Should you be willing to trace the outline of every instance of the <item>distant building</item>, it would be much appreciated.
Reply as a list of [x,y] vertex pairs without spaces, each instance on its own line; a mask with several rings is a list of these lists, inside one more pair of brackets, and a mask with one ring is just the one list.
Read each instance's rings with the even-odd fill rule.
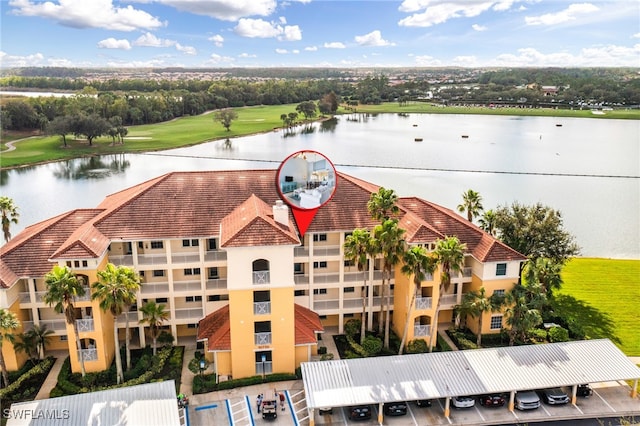
[[[49,349],[69,349],[73,371],[79,371],[79,355],[84,358],[86,371],[101,371],[111,364],[115,351],[112,317],[87,296],[75,300],[81,349],[78,353],[72,327],[41,299],[46,292],[44,277],[55,264],[69,266],[87,285],[96,281],[97,273],[109,262],[133,267],[144,279],[136,303],[126,315],[131,324],[133,346],[150,344],[139,308],[149,299],[164,304],[171,317],[165,328],[181,343],[200,341],[218,376],[237,378],[274,372],[290,372],[317,353],[318,335],[329,326],[341,333],[346,320],[361,317],[364,277],[372,297],[367,298],[368,326],[378,322],[382,305],[382,261],[376,258],[365,272],[359,272],[344,256],[344,239],[356,228],[372,229],[376,224],[366,209],[371,195],[379,186],[338,172],[335,194],[326,206],[320,208],[304,237],[300,236],[288,208],[280,203],[273,170],[171,172],[106,197],[95,209],[75,209],[30,226],[0,249],[0,307],[14,311],[22,323],[18,333],[40,323],[53,330]],[[434,249],[437,240],[456,235],[467,247],[463,272],[452,278],[451,288],[442,297],[442,310],[436,319],[434,299],[438,298],[440,271],[423,282],[411,315],[408,339],[435,339],[438,324],[453,322],[453,307],[461,302],[463,294],[484,286],[488,295],[509,291],[519,277],[520,265],[526,258],[449,209],[415,197],[399,198],[400,226],[406,230],[406,244]],[[393,329],[402,335],[412,283],[397,267],[392,283]],[[499,332],[504,325],[502,313],[486,313],[483,330],[476,330],[477,321],[467,323],[475,332]],[[25,361],[25,356],[14,351],[10,342],[4,341],[3,350],[8,369],[15,370]],[[121,343],[124,339],[125,314],[117,320]]]

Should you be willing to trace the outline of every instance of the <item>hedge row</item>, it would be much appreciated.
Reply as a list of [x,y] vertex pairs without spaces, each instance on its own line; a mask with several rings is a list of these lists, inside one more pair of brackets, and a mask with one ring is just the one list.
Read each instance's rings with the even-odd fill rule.
[[43,382],[51,369],[56,359],[52,357],[47,357],[31,368],[8,386],[0,390],[0,400],[10,400],[15,401],[32,399],[39,390],[32,386],[22,389],[23,384],[26,385],[40,377]]
[[192,390],[193,394],[199,394],[222,390],[259,384],[270,382],[276,382],[294,380],[298,380],[300,377],[295,374],[281,373],[277,373],[265,375],[264,380],[262,376],[253,376],[245,378],[229,380],[224,382],[216,383],[216,376],[214,372],[209,374],[198,375],[194,377]]

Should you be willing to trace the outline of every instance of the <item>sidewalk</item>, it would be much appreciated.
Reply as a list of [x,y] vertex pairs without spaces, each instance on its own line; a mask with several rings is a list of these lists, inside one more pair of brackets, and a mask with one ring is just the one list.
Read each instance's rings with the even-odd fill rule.
[[438,327],[438,335],[450,346],[453,351],[458,351],[458,349],[454,342],[451,340],[446,331],[452,325],[449,323],[445,323],[443,324],[439,324]]
[[47,356],[54,356],[56,360],[48,375],[36,396],[35,399],[36,400],[48,399],[51,392],[56,385],[58,376],[65,359],[69,356],[68,352],[64,351],[47,351]]

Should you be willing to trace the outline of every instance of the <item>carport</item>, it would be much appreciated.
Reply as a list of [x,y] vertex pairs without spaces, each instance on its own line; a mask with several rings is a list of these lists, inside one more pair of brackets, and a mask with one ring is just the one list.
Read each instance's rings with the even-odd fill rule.
[[375,404],[379,406],[378,423],[383,423],[382,405],[387,402],[445,398],[444,415],[450,417],[450,398],[461,395],[477,395],[495,393],[510,393],[509,408],[513,412],[515,392],[527,390],[567,386],[572,386],[572,404],[576,403],[576,388],[578,384],[628,380],[634,381],[630,397],[636,398],[640,368],[634,364],[608,339],[599,339],[546,344],[395,356],[311,362],[302,363],[301,368],[309,413],[310,425],[314,426],[314,410],[323,407],[338,407]]

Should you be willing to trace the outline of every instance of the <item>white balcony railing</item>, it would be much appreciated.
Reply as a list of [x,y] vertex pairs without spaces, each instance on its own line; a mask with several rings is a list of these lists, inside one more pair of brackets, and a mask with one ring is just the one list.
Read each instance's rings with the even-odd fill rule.
[[98,360],[98,356],[97,349],[93,348],[88,348],[90,349],[81,349],[79,352],[79,358],[81,357],[85,362],[88,361],[93,361]]
[[462,271],[463,278],[464,277],[471,277],[472,275],[472,268],[470,267],[464,267]]
[[192,263],[199,262],[200,260],[200,256],[198,252],[194,252],[196,253],[186,253],[172,254],[171,259],[173,264],[174,263]]
[[19,299],[20,303],[31,303],[30,292],[20,292],[19,295]]
[[86,286],[87,287],[83,287],[84,291],[84,293],[82,296],[78,296],[76,297],[76,301],[90,301],[91,299],[91,292],[90,287]]
[[440,305],[443,306],[449,306],[457,304],[457,295],[455,294],[445,294],[440,297]]
[[139,255],[138,258],[138,263],[142,265],[160,265],[167,264],[167,259],[166,255],[162,254],[159,254],[155,255]]
[[309,251],[308,247],[304,246],[300,247],[295,247],[294,250],[294,257],[308,257],[309,255]]
[[340,253],[340,246],[315,246],[313,249],[313,255],[316,256],[332,256],[339,255]]
[[273,373],[272,366],[272,362],[270,361],[267,361],[263,362],[256,362],[256,375],[269,374]]
[[227,255],[226,251],[218,250],[210,250],[205,253],[205,261],[209,261],[226,260],[227,256]]
[[432,297],[417,297],[415,301],[415,309],[418,310],[427,310],[432,308]]
[[270,274],[268,270],[266,271],[253,271],[253,284],[269,284],[270,282]]
[[207,290],[218,289],[226,289],[227,287],[227,279],[221,278],[211,278],[206,280],[206,288]]
[[423,325],[417,324],[419,325],[414,325],[414,337],[420,337],[429,336],[430,334],[430,330],[431,326],[429,325]]
[[94,319],[92,318],[87,318],[83,319],[80,319],[76,320],[76,327],[79,333],[82,332],[90,332],[94,331]]
[[[344,281],[347,282],[363,282],[365,277],[365,272],[345,272],[344,275]],[[366,274],[367,280],[369,279],[368,272]]]
[[294,280],[295,284],[308,284],[309,282],[309,275],[303,274],[298,274],[294,275]]
[[254,302],[254,315],[266,315],[271,313],[271,305],[269,301],[264,301],[266,302]]
[[168,294],[169,290],[169,286],[168,282],[156,282],[152,283],[142,283],[140,292],[143,294]]
[[313,278],[314,283],[321,284],[334,283],[338,283],[341,276],[337,273],[322,274],[314,273]]
[[178,292],[187,291],[193,291],[200,290],[202,289],[200,281],[176,281],[178,282],[174,282],[173,287],[174,287],[174,291]]
[[338,309],[339,307],[339,300],[335,299],[336,300],[314,300],[313,305],[313,310],[319,311],[324,310]]
[[138,321],[139,321],[138,316],[138,312],[136,311],[129,311],[118,316],[118,323],[119,327],[120,325],[124,326],[126,323],[126,319],[128,318],[130,326],[137,325]]
[[[66,322],[63,318],[59,320],[40,320],[39,323],[40,327],[46,326],[49,329],[55,331],[66,331]],[[22,321],[23,329],[23,333],[33,328],[34,322],[32,321]]]
[[198,308],[179,308],[175,309],[175,319],[202,319],[204,315],[203,316],[203,311],[202,306]]
[[133,256],[131,255],[110,255],[109,258],[109,262],[110,262],[116,266],[133,266]]
[[356,308],[362,309],[362,298],[347,298],[343,300],[343,308],[347,309],[351,309]]
[[254,341],[255,345],[270,345],[272,341],[272,333],[270,332],[263,332],[261,333],[255,333],[254,336]]

